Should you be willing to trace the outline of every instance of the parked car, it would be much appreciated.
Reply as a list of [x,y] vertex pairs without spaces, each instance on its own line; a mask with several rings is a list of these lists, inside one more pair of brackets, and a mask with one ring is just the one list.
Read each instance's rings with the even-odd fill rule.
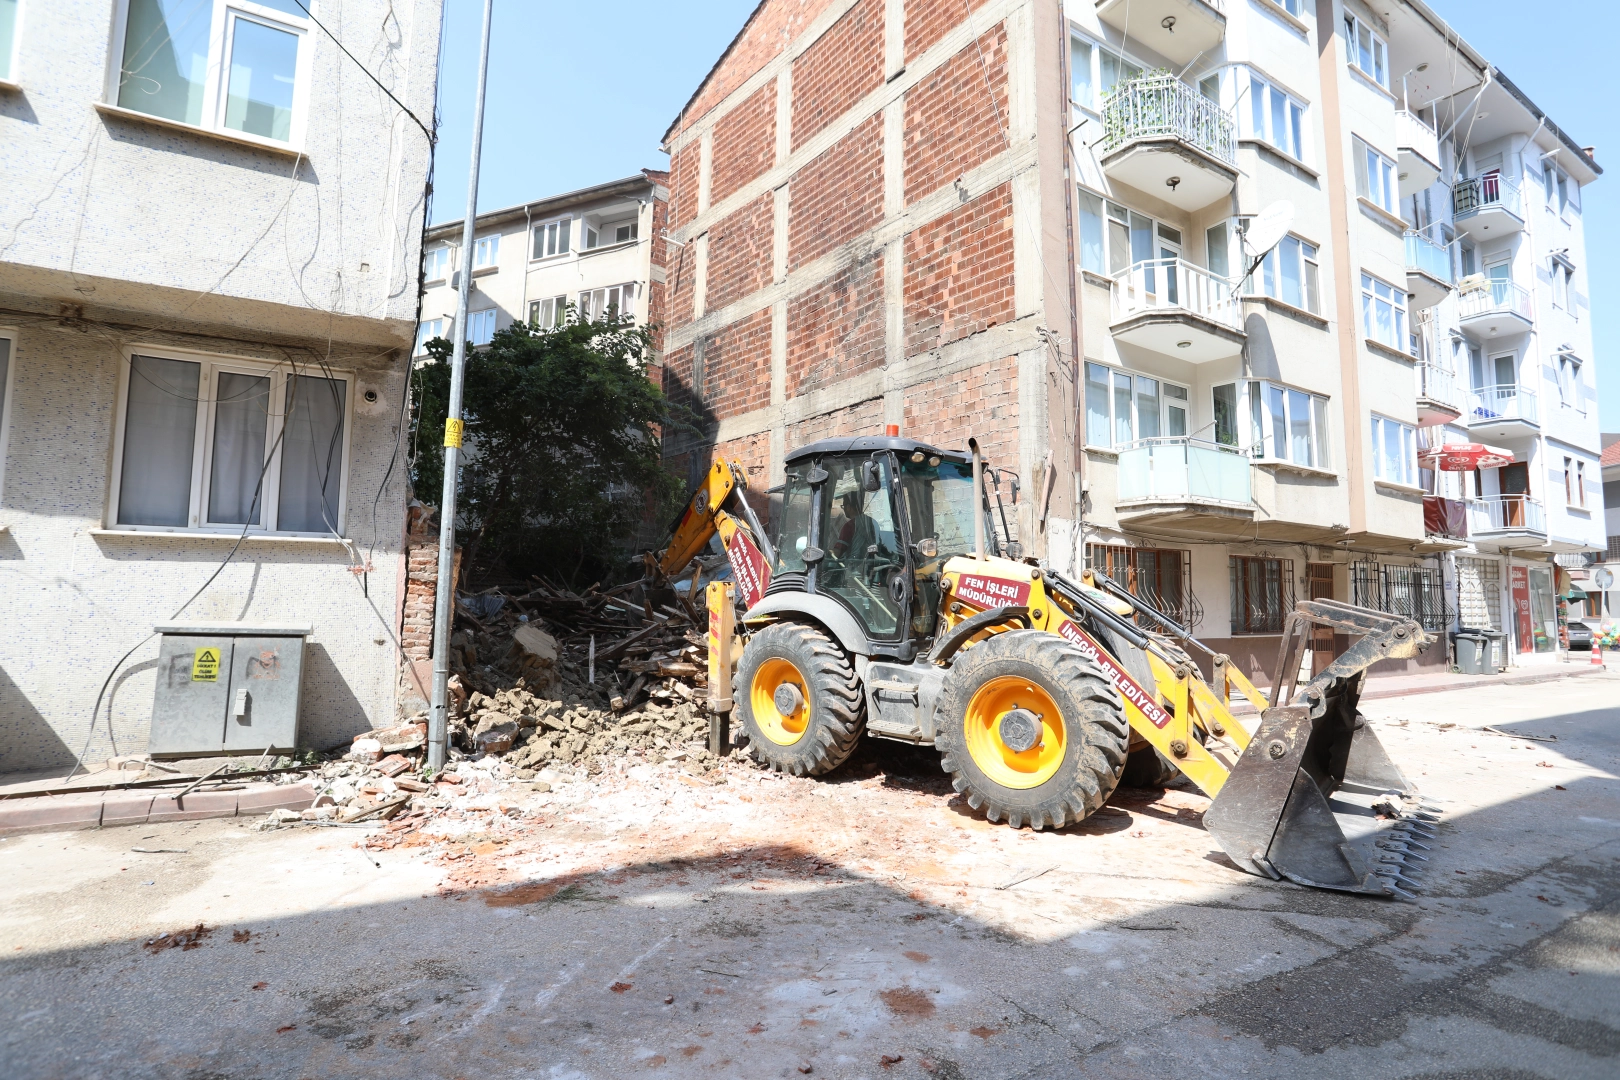
[[1593,647],[1594,637],[1593,631],[1584,622],[1572,621],[1567,625],[1567,633],[1568,647],[1570,651],[1591,651]]

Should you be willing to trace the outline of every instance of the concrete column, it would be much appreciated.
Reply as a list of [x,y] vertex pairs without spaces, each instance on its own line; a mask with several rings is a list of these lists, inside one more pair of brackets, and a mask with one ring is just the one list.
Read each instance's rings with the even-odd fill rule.
[[785,162],[791,153],[792,139],[791,123],[792,115],[792,64],[787,64],[778,75],[776,82],[776,104],[775,127],[776,133],[775,162],[778,166]]
[[905,70],[905,27],[904,22],[905,0],[886,0],[885,11],[885,81],[891,81]]
[[697,202],[697,211],[700,216],[709,209],[711,189],[713,153],[713,127],[704,130],[700,137],[699,148],[699,168]]

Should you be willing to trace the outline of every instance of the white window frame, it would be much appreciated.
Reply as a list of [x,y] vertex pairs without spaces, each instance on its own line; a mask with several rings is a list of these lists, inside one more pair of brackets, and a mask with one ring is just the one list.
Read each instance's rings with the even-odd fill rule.
[[[290,364],[183,349],[123,346],[113,430],[114,452],[104,525],[108,530],[165,534],[241,534],[243,525],[206,523],[215,412],[213,392],[220,371],[270,378],[268,427],[265,446],[272,465],[265,470],[260,497],[261,525],[248,527],[248,535],[300,537],[331,537],[331,532],[282,531],[275,527],[279,506],[285,397],[288,377],[294,373]],[[199,398],[194,439],[188,526],[124,525],[118,521],[127,425],[127,412],[134,359],[137,355],[199,363]],[[346,516],[351,464],[357,376],[351,372],[307,365],[300,367],[296,374],[345,382],[345,395],[336,528],[339,536],[347,536]]]
[[[1240,102],[1237,110],[1247,138],[1262,142],[1299,161],[1308,163],[1309,104],[1264,74],[1252,68],[1246,68],[1248,80],[1239,90],[1239,96],[1246,94],[1251,98],[1247,103]],[[1274,137],[1276,122],[1276,95],[1281,95],[1289,112],[1284,118],[1286,145],[1279,144]],[[1258,122],[1254,114],[1257,106],[1260,111]],[[1257,87],[1264,87],[1264,92],[1257,94]]]
[[498,269],[499,249],[501,234],[497,233],[474,239],[472,273],[477,274]]
[[[530,262],[561,258],[574,253],[573,232],[573,219],[570,215],[537,223],[531,231]],[[546,233],[551,228],[556,228],[556,233]],[[541,250],[548,247],[549,251]]]
[[[467,340],[475,347],[485,346],[489,344],[498,328],[498,307],[492,307],[468,312]],[[480,336],[487,327],[489,335],[480,340]]]
[[1579,357],[1566,352],[1555,355],[1555,377],[1558,387],[1561,404],[1576,410],[1584,415],[1585,411],[1581,401],[1582,380],[1581,375],[1583,362]]
[[[1192,438],[1194,429],[1191,405],[1191,386],[1173,380],[1092,361],[1084,361],[1081,392],[1081,423],[1086,425],[1084,444],[1090,448],[1114,451],[1122,450],[1145,438],[1169,439]],[[1091,371],[1086,369],[1095,369],[1107,373],[1107,430],[1109,438],[1107,443],[1093,442],[1090,437],[1090,403],[1086,395],[1089,388]],[[1159,418],[1159,436],[1141,436],[1141,398],[1136,389],[1137,379],[1150,380],[1158,384]],[[1129,380],[1130,408],[1130,438],[1122,441],[1116,438],[1119,421],[1115,408],[1116,388],[1120,379]],[[1184,434],[1178,435],[1167,434],[1170,409],[1173,401],[1179,402],[1186,415]],[[1167,387],[1181,391],[1183,396],[1175,397],[1165,392]]]
[[[1105,53],[1112,57],[1117,65],[1135,71],[1116,78],[1111,87],[1141,76],[1150,67],[1132,59],[1120,50],[1071,28],[1070,33],[1070,97],[1073,105],[1093,115],[1100,115],[1106,90],[1103,86],[1103,57]],[[1081,100],[1074,96],[1076,87],[1077,45],[1088,48],[1086,63],[1086,89],[1090,100]]]
[[[1396,286],[1364,270],[1361,275],[1362,320],[1364,335],[1367,339],[1410,356],[1410,343],[1407,337],[1409,313],[1407,307],[1407,296],[1404,286]],[[1379,303],[1388,303],[1392,312],[1391,320],[1395,341],[1386,341],[1377,335],[1374,314]],[[1380,285],[1391,291],[1388,298],[1381,297],[1376,288]]]
[[[1314,314],[1321,313],[1319,245],[1291,232],[1265,255],[1257,274],[1245,279],[1243,286],[1243,295],[1266,296]],[[1302,303],[1295,305],[1282,295],[1282,264],[1285,259],[1296,263]],[[1236,245],[1241,257],[1242,245]]]
[[448,243],[430,245],[424,255],[424,284],[431,284],[448,280],[456,266],[456,246]]
[[568,300],[566,294],[530,301],[528,314],[530,326],[545,329],[565,325]]
[[[119,104],[130,0],[117,0],[104,98],[108,106],[166,124],[278,148],[302,150],[305,144],[315,43],[312,20],[244,0],[213,0],[207,69],[204,79],[200,124],[161,116]],[[230,73],[227,52],[236,19],[263,24],[295,35],[298,41],[292,105],[288,139],[283,141],[225,126],[224,118],[227,105],[226,83]],[[312,11],[318,0],[306,0]]]
[[[1416,433],[1415,426],[1373,412],[1371,416],[1372,455],[1374,479],[1387,483],[1411,487],[1418,487]],[[1396,475],[1386,475],[1384,452],[1385,429],[1386,425],[1393,425],[1400,430],[1401,458],[1395,463]]]
[[18,336],[16,330],[0,328],[0,339],[8,343],[6,372],[4,380],[0,382],[0,394],[4,394],[0,406],[0,497],[3,497],[7,462],[9,455],[9,442],[14,393],[15,373],[18,365],[17,354]]
[[[641,287],[638,282],[628,282],[615,285],[580,291],[577,297],[577,310],[582,321],[593,321],[605,315],[609,307],[616,307],[620,316],[628,315],[632,320],[636,317],[635,303],[640,295]],[[628,305],[625,301],[625,290],[630,290]]]
[[1398,167],[1395,161],[1359,136],[1353,136],[1354,171],[1358,196],[1366,200],[1392,216],[1399,216],[1400,198],[1399,194]]
[[15,10],[11,33],[12,46],[8,55],[1,57],[6,63],[5,69],[0,72],[0,86],[8,86],[15,87],[20,85],[18,70],[21,53],[20,47],[25,10],[27,0],[18,0]]
[[454,320],[445,316],[422,320],[419,324],[419,328],[414,356],[427,356],[426,343],[433,339],[448,336],[445,331],[445,324]]
[[[1333,472],[1330,436],[1330,399],[1323,395],[1272,380],[1238,379],[1235,383],[1235,425],[1239,435],[1239,448],[1258,462],[1288,465],[1325,472]],[[1300,397],[1305,398],[1306,420],[1309,429],[1310,461],[1298,461],[1292,456],[1294,410]],[[1280,454],[1275,444],[1275,427],[1277,416],[1273,408],[1274,392],[1281,392],[1283,406],[1282,421],[1287,444]]]
[[[1347,64],[1387,92],[1390,88],[1389,55],[1387,42],[1370,24],[1349,11],[1345,11],[1341,29],[1346,50]],[[1368,39],[1368,61],[1374,66],[1372,71],[1362,66],[1359,39],[1364,33]]]

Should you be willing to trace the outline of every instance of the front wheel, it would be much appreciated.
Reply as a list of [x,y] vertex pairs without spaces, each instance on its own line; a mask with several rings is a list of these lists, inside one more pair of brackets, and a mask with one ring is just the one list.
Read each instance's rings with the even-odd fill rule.
[[939,706],[940,730],[936,741],[955,788],[992,821],[1006,820],[1012,827],[1059,828],[1083,820],[1100,808],[1117,786],[1126,759],[1128,729],[1123,703],[1099,665],[1066,641],[1045,631],[1021,630],[1000,633],[961,652],[946,679]]
[[845,650],[818,627],[798,622],[776,622],[751,635],[740,659],[735,683],[737,707],[755,759],[776,770],[798,776],[825,774],[843,763],[855,749],[865,723],[865,704],[860,684]]

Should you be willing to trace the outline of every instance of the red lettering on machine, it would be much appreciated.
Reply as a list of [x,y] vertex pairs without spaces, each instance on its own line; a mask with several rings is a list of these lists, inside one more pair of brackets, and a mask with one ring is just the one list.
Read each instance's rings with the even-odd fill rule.
[[961,575],[953,593],[958,599],[986,609],[1008,606],[1027,606],[1031,588],[1028,581],[1011,581],[974,575]]

